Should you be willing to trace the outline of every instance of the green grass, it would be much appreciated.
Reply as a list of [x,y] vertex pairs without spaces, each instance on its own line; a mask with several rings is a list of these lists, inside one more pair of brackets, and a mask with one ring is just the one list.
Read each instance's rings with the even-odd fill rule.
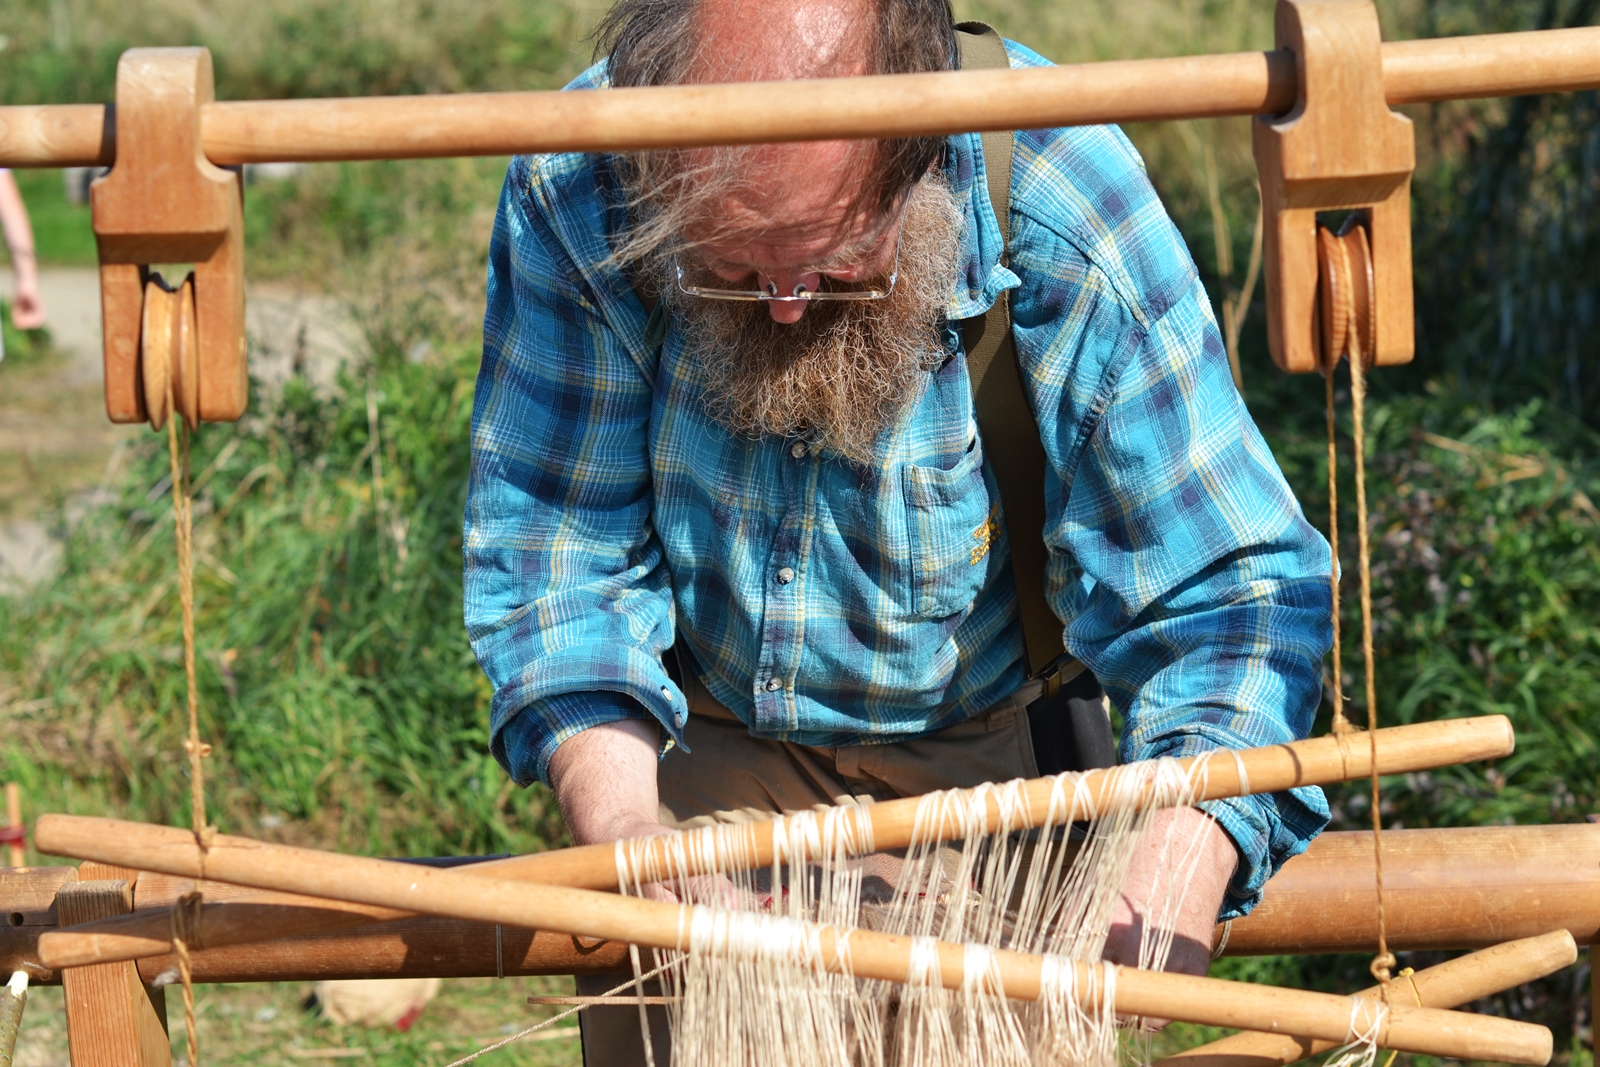
[[[471,378],[460,351],[428,363],[386,362],[366,376],[341,378],[338,396],[320,397],[302,381],[290,382],[280,402],[240,426],[203,429],[194,447],[199,648],[204,730],[218,748],[208,767],[214,817],[222,827],[369,852],[431,854],[535,850],[560,838],[542,792],[512,789],[485,750],[489,689],[472,658],[460,619],[460,517],[465,487]],[[183,763],[175,758],[181,677],[164,446],[152,435],[138,449],[117,505],[94,513],[71,536],[63,574],[15,608],[0,644],[0,676],[11,681],[5,763],[39,809],[123,813],[163,822],[187,820]]]
[[[359,1064],[363,1067],[414,1067],[427,1064],[444,1065],[555,1014],[558,1009],[529,1007],[527,995],[571,995],[574,986],[570,978],[449,979],[410,1029],[338,1027],[303,1006],[312,988],[309,983],[267,983],[196,987],[196,1015],[202,1063],[284,1065],[321,1061]],[[31,988],[18,1047],[19,1063],[67,1065],[67,1046],[61,990],[53,987]],[[574,1016],[541,1031],[562,1036],[518,1042],[490,1055],[485,1062],[502,1067],[576,1067],[581,1061]],[[187,1055],[180,995],[175,986],[166,992],[174,1064]],[[327,1054],[338,1049],[347,1054],[336,1059]]]

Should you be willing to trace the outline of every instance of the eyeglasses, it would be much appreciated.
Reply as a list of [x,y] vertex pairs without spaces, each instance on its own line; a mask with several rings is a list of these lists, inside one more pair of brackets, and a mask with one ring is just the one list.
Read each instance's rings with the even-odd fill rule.
[[[885,299],[893,292],[898,276],[898,258],[905,221],[907,205],[903,205],[896,233],[893,267],[884,288],[836,291],[820,288],[813,290],[798,284],[790,295],[779,295],[775,282],[769,281],[767,287],[761,290],[740,290],[711,287],[691,283],[681,263],[674,259],[674,266],[678,290],[686,295],[713,300],[787,303],[794,302],[855,301],[875,301]],[[825,285],[829,279],[824,273],[820,282]]]

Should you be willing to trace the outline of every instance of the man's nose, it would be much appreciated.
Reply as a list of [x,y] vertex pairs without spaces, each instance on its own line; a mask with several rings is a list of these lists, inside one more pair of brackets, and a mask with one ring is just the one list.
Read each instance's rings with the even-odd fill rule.
[[[777,271],[770,274],[758,274],[758,283],[767,291],[774,295],[786,297],[816,291],[821,279],[820,273],[805,271]],[[808,302],[801,300],[775,300],[766,304],[774,321],[785,324],[797,322],[807,310]]]

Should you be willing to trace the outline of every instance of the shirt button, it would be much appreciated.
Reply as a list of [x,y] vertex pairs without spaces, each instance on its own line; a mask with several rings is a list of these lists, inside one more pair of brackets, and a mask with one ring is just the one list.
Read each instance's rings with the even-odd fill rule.
[[779,584],[787,585],[795,579],[795,571],[791,568],[786,566],[779,569],[776,576]]
[[781,681],[776,678],[769,678],[764,684],[764,689],[768,692],[774,692],[780,689],[782,685]]
[[667,686],[662,686],[660,690],[663,697],[669,703],[673,701],[673,696],[669,687]]
[[802,459],[807,455],[808,449],[806,443],[798,441],[791,445],[790,452],[791,456],[796,459]]

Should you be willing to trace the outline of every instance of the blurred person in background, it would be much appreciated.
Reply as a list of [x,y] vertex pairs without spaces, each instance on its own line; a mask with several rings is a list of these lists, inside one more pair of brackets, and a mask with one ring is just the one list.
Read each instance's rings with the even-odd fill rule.
[[[3,231],[14,273],[11,314],[13,325],[19,330],[41,329],[47,318],[39,292],[37,262],[33,235],[28,213],[15,179],[8,169],[0,169],[0,227]],[[0,348],[0,359],[4,349]]]

